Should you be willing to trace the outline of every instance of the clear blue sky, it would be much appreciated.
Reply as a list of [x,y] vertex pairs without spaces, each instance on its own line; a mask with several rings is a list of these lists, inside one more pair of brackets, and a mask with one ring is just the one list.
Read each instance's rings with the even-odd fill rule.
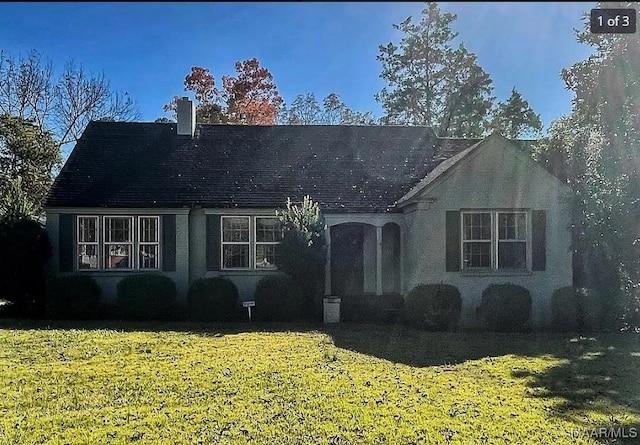
[[[160,116],[171,117],[161,109],[173,96],[182,94],[184,77],[194,65],[209,68],[218,81],[223,74],[234,74],[233,62],[255,57],[270,70],[285,102],[289,103],[300,93],[313,92],[319,100],[331,92],[337,92],[347,105],[360,111],[371,111],[379,117],[383,110],[373,97],[385,84],[379,77],[381,65],[376,59],[379,45],[399,41],[400,35],[392,26],[411,16],[418,19],[424,3],[321,3],[317,2],[265,3],[0,3],[0,48],[15,57],[35,48],[59,70],[70,57],[88,70],[104,72],[114,90],[129,92],[138,105],[143,121],[151,121]],[[441,2],[441,10],[458,14],[453,27],[469,50],[477,54],[479,63],[493,78],[494,96],[505,101],[514,85],[541,116],[546,129],[551,121],[570,111],[571,94],[565,90],[559,75],[561,69],[587,57],[591,49],[576,42],[573,28],[582,29],[581,15],[595,6],[595,2],[557,3],[553,2],[487,3]]]

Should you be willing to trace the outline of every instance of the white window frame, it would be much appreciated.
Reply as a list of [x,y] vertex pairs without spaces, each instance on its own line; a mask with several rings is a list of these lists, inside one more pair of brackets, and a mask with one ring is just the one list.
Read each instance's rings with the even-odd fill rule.
[[[137,264],[137,269],[142,270],[159,270],[161,257],[160,252],[160,217],[158,216],[139,215],[137,218],[137,233],[138,235],[136,249]],[[142,246],[156,246],[156,253],[155,258],[156,267],[153,268],[149,267],[143,267],[140,255]],[[141,222],[144,219],[148,219],[155,220],[155,237],[156,241],[152,242],[148,241],[143,241],[143,234],[142,230],[143,226]]]
[[[496,220],[495,231],[496,235],[495,250],[495,270],[513,270],[515,271],[530,270],[529,262],[530,258],[529,249],[530,244],[528,240],[528,233],[529,219],[526,211],[496,211]],[[525,243],[525,268],[499,268],[499,247],[500,243],[521,243]],[[500,239],[499,230],[499,216],[502,214],[520,214],[524,215],[525,232],[524,239]],[[515,235],[518,236],[517,218],[516,220]]]
[[[503,272],[507,271],[520,272],[527,272],[531,271],[532,265],[531,242],[530,211],[525,209],[487,209],[479,210],[465,210],[460,212],[460,271],[479,271],[488,270],[496,272]],[[491,246],[490,250],[491,256],[490,263],[490,267],[477,267],[465,266],[464,261],[464,244],[470,242],[488,242],[488,240],[464,240],[464,214],[491,214]],[[523,268],[498,268],[499,260],[499,244],[503,242],[525,242],[525,262],[526,266]],[[499,239],[499,214],[524,214],[525,218],[525,239],[503,240]]]
[[[477,210],[475,211],[467,211],[461,212],[460,219],[460,235],[461,243],[460,248],[461,270],[484,270],[493,269],[493,259],[495,255],[493,254],[494,230],[494,212]],[[489,240],[484,239],[465,239],[465,234],[464,215],[484,214],[490,214],[490,230],[491,232]],[[490,261],[490,265],[487,267],[483,267],[465,266],[464,261],[464,245],[467,243],[481,243],[489,245]]]
[[267,242],[263,241],[257,241],[257,223],[258,219],[272,219],[280,222],[276,216],[255,216],[254,219],[254,247],[253,245],[254,259],[253,264],[255,269],[260,270],[276,270],[277,268],[274,264],[267,267],[258,267],[258,261],[257,254],[258,246],[277,246],[281,241],[270,242],[272,241]]
[[[76,259],[76,269],[80,271],[93,271],[100,270],[101,261],[100,246],[100,242],[99,235],[100,237],[99,217],[96,215],[78,215],[76,219]],[[96,258],[96,263],[95,267],[85,268],[80,268],[79,265],[81,246],[91,246],[89,245],[95,246]],[[81,241],[80,230],[80,219],[93,219],[95,222],[95,241],[93,242]]]
[[[250,270],[252,263],[252,229],[251,231],[252,220],[251,216],[243,215],[227,215],[221,216],[220,227],[220,260],[221,270]],[[248,221],[248,241],[224,241],[224,219],[238,219],[240,218],[246,218]],[[247,267],[225,267],[224,260],[224,248],[228,245],[236,245],[247,246]]]
[[[103,270],[108,271],[113,271],[134,270],[137,261],[135,259],[134,248],[136,243],[134,238],[135,232],[134,223],[135,219],[133,215],[105,215],[102,217],[103,227],[103,238],[101,243],[103,247],[104,265]],[[129,219],[129,242],[117,242],[107,241],[107,225],[106,223],[107,219]],[[129,246],[129,267],[125,268],[113,267],[107,267],[106,260],[109,245],[125,245]]]

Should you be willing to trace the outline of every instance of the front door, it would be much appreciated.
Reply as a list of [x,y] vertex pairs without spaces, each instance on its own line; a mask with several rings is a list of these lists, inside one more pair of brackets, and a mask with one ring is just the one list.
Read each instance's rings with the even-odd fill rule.
[[364,237],[363,226],[359,224],[342,224],[330,227],[331,245],[331,273],[332,295],[344,296],[345,295],[359,295],[363,293],[364,285],[363,254],[363,243]]

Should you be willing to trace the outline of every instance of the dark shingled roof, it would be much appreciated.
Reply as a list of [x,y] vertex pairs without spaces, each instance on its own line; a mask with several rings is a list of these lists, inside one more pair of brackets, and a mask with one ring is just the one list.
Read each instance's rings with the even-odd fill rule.
[[475,143],[477,139],[440,139],[427,127],[376,126],[278,126],[198,125],[194,139],[176,136],[176,123],[155,123],[90,122],[55,181],[47,200],[46,207],[108,207],[175,208],[199,206],[210,208],[273,208],[283,206],[287,197],[299,202],[308,193],[327,212],[380,212],[393,211],[396,202],[438,164]]

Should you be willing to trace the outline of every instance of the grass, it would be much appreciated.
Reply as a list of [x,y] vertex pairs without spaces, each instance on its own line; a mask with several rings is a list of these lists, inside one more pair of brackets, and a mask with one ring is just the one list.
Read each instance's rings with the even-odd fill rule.
[[[593,337],[541,334],[427,333],[399,327],[364,325],[313,326],[265,324],[218,325],[117,323],[48,326],[43,322],[24,322],[0,321],[0,444],[376,444],[588,444],[613,443],[612,435],[640,436],[640,339],[637,335],[605,334]],[[638,437],[618,437],[616,443],[639,443]],[[597,428],[621,428],[600,432],[599,438],[592,434]]]

